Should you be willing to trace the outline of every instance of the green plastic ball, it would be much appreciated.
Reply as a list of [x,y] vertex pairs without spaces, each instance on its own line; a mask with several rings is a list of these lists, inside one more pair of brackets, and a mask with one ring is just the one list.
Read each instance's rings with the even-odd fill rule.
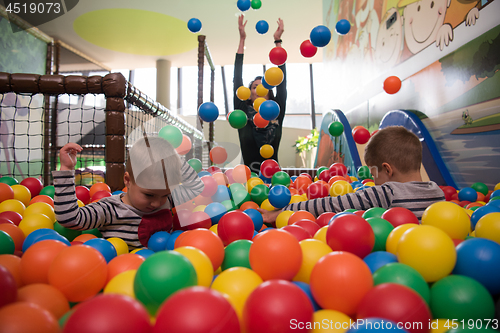
[[372,252],[381,251],[386,251],[386,244],[387,238],[391,232],[395,228],[392,224],[386,220],[379,217],[370,217],[365,219],[371,226],[374,233],[375,239],[374,248],[373,246]]
[[255,10],[260,9],[262,5],[262,4],[261,0],[251,0],[251,8]]
[[238,208],[233,200],[225,200],[220,203],[226,208],[227,212],[233,211],[237,209]]
[[138,268],[134,281],[134,290],[136,298],[143,304],[151,315],[154,316],[161,305],[168,297],[177,291],[184,288],[197,285],[198,279],[195,269],[187,257],[177,252],[168,250],[157,252],[148,257]]
[[179,147],[182,142],[183,138],[183,137],[182,133],[180,129],[172,125],[166,125],[158,132],[158,136],[166,140],[172,144],[173,148],[175,148]]
[[54,199],[55,189],[53,185],[50,185],[43,187],[39,194],[40,195],[46,195]]
[[67,239],[71,242],[72,241],[78,236],[82,234],[82,231],[80,230],[75,230],[67,228],[61,225],[56,221],[54,224],[54,230]]
[[7,176],[4,176],[0,178],[0,182],[11,186],[20,183],[15,178]]
[[2,230],[0,230],[0,255],[5,254],[14,254],[15,250],[15,244],[11,236],[6,232]]
[[386,210],[385,208],[379,207],[373,207],[368,209],[363,213],[362,217],[365,219],[376,217],[380,218],[382,215]]
[[202,164],[200,160],[196,158],[189,159],[187,163],[198,173],[201,171],[202,171]]
[[322,171],[330,169],[328,167],[322,166],[323,167],[319,167],[317,170],[316,175],[319,179],[319,175],[320,175]]
[[370,170],[368,166],[362,166],[358,168],[357,173],[358,179],[364,180],[367,179],[372,178],[372,176]]
[[472,188],[477,192],[479,192],[483,194],[483,195],[487,195],[489,190],[488,189],[487,185],[481,182],[476,182],[470,187]]
[[249,251],[253,241],[241,239],[233,242],[226,246],[224,259],[221,266],[221,271],[234,267],[245,267],[251,269],[249,258]]
[[236,129],[240,129],[246,126],[248,118],[244,111],[240,110],[234,110],[234,111],[230,113],[228,119],[230,126]]
[[335,121],[330,124],[328,128],[330,135],[337,137],[341,135],[344,131],[344,127],[341,122]]
[[253,172],[251,172],[251,177],[249,178],[258,178],[259,176],[257,173]]
[[282,185],[288,187],[289,187],[290,183],[290,177],[287,172],[282,171],[278,171],[273,175],[271,179],[271,183],[273,186],[278,185]]
[[231,193],[233,196],[235,192],[240,191],[247,191],[246,186],[240,183],[232,183],[234,184],[230,184],[229,187]]
[[254,186],[251,191],[250,194],[251,200],[258,204],[260,206],[264,200],[265,201],[268,197],[269,192],[269,188],[266,185],[262,184],[257,184],[259,185]]
[[251,197],[249,193],[245,190],[238,190],[234,192],[232,191],[231,190],[232,196],[232,200],[233,202],[237,207],[238,208],[244,203],[251,200]]
[[431,299],[429,286],[420,273],[410,266],[400,263],[390,263],[378,269],[373,274],[374,286],[385,283],[394,283],[406,286],[414,290],[429,304]]

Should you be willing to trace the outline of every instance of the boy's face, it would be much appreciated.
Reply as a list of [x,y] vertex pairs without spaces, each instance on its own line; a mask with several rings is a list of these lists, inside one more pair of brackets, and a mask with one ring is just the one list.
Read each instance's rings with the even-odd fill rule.
[[148,213],[153,211],[157,209],[165,204],[171,192],[169,188],[161,190],[155,190],[147,189],[140,187],[128,177],[128,173],[126,173],[125,180],[125,184],[127,188],[127,192],[123,198],[124,203],[130,205],[143,212]]

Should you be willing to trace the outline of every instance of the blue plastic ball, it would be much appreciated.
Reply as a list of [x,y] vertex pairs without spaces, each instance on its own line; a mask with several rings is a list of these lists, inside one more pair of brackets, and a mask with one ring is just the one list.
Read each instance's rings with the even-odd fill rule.
[[251,6],[251,1],[249,0],[238,0],[237,2],[237,6],[240,11],[247,11]]
[[206,102],[202,104],[201,104],[199,108],[198,109],[198,113],[201,119],[206,122],[212,122],[218,119],[219,113],[218,107],[213,103],[211,102]]
[[293,183],[298,176],[294,175],[290,177],[290,178]]
[[172,232],[169,237],[166,244],[166,250],[174,250],[174,248],[175,242],[177,238],[183,231],[179,230],[176,230]]
[[217,224],[222,216],[227,212],[227,209],[222,203],[218,202],[212,202],[205,207],[204,212],[207,213],[210,218],[212,222],[212,225]]
[[367,265],[372,273],[372,274],[378,269],[390,263],[394,263],[397,262],[397,256],[389,252],[383,251],[377,251],[369,254],[365,257],[364,256],[363,260]]
[[118,255],[116,249],[112,243],[105,239],[101,238],[94,238],[88,240],[84,242],[84,245],[87,245],[92,247],[99,251],[102,254],[108,264],[113,258],[114,258]]
[[58,233],[48,233],[43,235],[42,235],[35,240],[33,244],[39,242],[43,240],[57,240],[62,242],[68,246],[71,246],[71,244],[69,240],[65,237],[61,235]]
[[47,234],[52,235],[59,234],[55,230],[47,228],[41,228],[33,231],[27,236],[26,237],[23,243],[22,250],[24,252],[33,244],[37,241],[37,239]]
[[164,250],[166,250],[167,242],[170,235],[167,231],[158,231],[151,235],[151,236],[148,241],[148,248],[153,251],[156,252]]
[[211,173],[205,170],[203,170],[198,173],[199,178],[203,177],[204,176],[211,176]]
[[266,82],[264,76],[263,76],[261,80],[261,84],[267,89],[270,90],[274,88],[276,86],[272,86]]
[[196,18],[192,18],[188,21],[187,25],[188,29],[192,32],[195,33],[200,31],[202,27],[202,24],[200,20]]
[[458,193],[459,202],[460,201],[464,201],[475,202],[477,199],[477,191],[470,187],[464,187],[466,188],[462,188]]
[[262,215],[258,210],[251,208],[242,211],[246,214],[251,218],[254,225],[254,230],[258,232],[262,228],[263,224],[263,219]]
[[259,170],[258,178],[259,178],[264,181],[265,184],[271,184],[272,180],[272,178],[270,178],[263,176],[261,172]]
[[480,207],[473,212],[470,219],[472,229],[474,230],[476,225],[480,218],[487,214],[495,212],[500,212],[500,207],[493,205],[488,204],[484,206]]
[[347,34],[350,30],[351,26],[348,20],[344,19],[340,19],[336,24],[336,26],[335,28],[337,33],[341,35],[343,35]]
[[318,26],[314,28],[313,28],[310,34],[310,40],[312,44],[316,47],[323,47],[327,45],[330,42],[331,38],[331,33],[327,26],[321,25]]
[[491,193],[490,198],[490,199],[494,197],[500,197],[500,189],[498,190],[496,190]]
[[264,20],[261,20],[256,23],[256,29],[259,34],[264,34],[268,32],[269,28],[269,24]]
[[500,244],[488,239],[482,238],[470,238],[458,244],[456,248],[457,256],[456,264],[451,274],[463,275],[474,279],[481,283],[492,295],[500,294]]
[[230,190],[224,185],[218,185],[216,193],[211,197],[212,201],[222,203],[223,201],[230,200],[231,198],[230,194]]
[[286,206],[290,203],[291,196],[291,192],[290,191],[286,186],[282,185],[274,185],[270,190],[268,196],[269,201],[272,206],[276,208],[280,209]]
[[315,300],[312,294],[310,287],[311,286],[307,283],[299,281],[292,281],[292,283],[298,286],[307,296],[311,303],[313,307],[314,311],[317,311],[321,309],[321,308],[317,302]]
[[259,112],[262,118],[269,121],[275,120],[279,115],[280,111],[280,107],[279,107],[278,103],[272,100],[267,100],[262,103],[259,108]]
[[146,259],[150,256],[154,254],[155,254],[155,252],[149,249],[142,249],[134,253],[141,256]]

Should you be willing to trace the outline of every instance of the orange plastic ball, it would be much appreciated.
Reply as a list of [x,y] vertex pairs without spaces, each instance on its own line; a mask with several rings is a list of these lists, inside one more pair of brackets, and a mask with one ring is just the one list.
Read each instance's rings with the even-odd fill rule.
[[38,195],[31,199],[30,203],[29,201],[29,205],[30,205],[37,202],[43,202],[47,203],[53,207],[54,207],[54,201],[50,196],[44,195]]
[[48,277],[48,273],[50,266],[57,255],[64,249],[68,247],[65,243],[57,240],[42,240],[31,245],[24,253],[20,262],[20,276],[24,284],[43,283],[49,283]]
[[49,283],[61,291],[67,298],[71,302],[80,302],[89,299],[97,294],[105,285],[107,274],[107,264],[105,259],[99,251],[87,245],[77,245],[65,248],[56,256],[49,268],[48,275]]
[[258,113],[254,115],[253,120],[254,123],[257,128],[266,128],[269,123],[269,121],[262,118],[262,116]]
[[12,189],[10,185],[4,183],[0,183],[0,203],[6,200],[10,199],[14,199],[14,192]]
[[249,167],[243,164],[238,164],[240,165],[236,165],[233,169],[232,176],[233,180],[237,183],[245,184],[251,177],[251,171]]
[[212,176],[216,181],[217,185],[222,185],[227,186],[228,183],[229,185],[229,180],[227,176],[224,173],[220,172],[215,172]]
[[260,208],[258,204],[252,201],[245,201],[240,207],[240,209],[244,211],[244,210],[252,208],[252,209],[256,209]]
[[397,93],[400,89],[402,84],[401,80],[396,76],[390,76],[384,80],[383,87],[385,91],[389,94],[393,94]]
[[291,215],[288,221],[288,225],[294,224],[296,222],[300,220],[305,219],[313,221],[316,221],[316,217],[311,213],[307,211],[303,210],[298,210],[300,211],[297,211]]
[[313,182],[309,177],[303,176],[299,176],[295,179],[294,184],[294,186],[301,194],[306,192],[308,186]]
[[35,304],[26,302],[16,302],[0,308],[0,332],[19,333],[24,333],[28,332],[33,333],[60,333],[61,331],[57,320],[52,313]]
[[183,134],[183,138],[181,143],[180,146],[175,149],[178,154],[181,155],[185,155],[191,150],[192,146],[192,142],[190,138],[187,135]]
[[145,258],[137,254],[133,253],[126,253],[128,254],[123,254],[116,257],[109,261],[108,266],[108,272],[106,282],[106,284],[113,278],[117,275],[126,271],[133,270],[137,270],[140,265],[144,262]]
[[25,239],[25,237],[24,233],[17,225],[9,223],[1,223],[0,226],[0,230],[4,231],[8,234],[10,235],[14,242],[16,251],[22,251],[22,246]]
[[89,192],[90,197],[92,198],[93,195],[97,192],[102,191],[106,191],[111,193],[111,189],[110,188],[107,184],[100,182],[93,184],[90,189]]
[[299,271],[302,264],[302,250],[296,237],[288,232],[281,230],[269,230],[254,238],[253,243],[250,247],[249,256],[249,260],[252,270],[256,272],[264,281],[274,279],[282,279],[290,281]]
[[18,288],[22,287],[24,284],[22,278],[21,280],[20,268],[21,258],[18,256],[11,254],[3,254],[1,255],[0,256],[0,266],[4,266],[12,275],[15,281]]
[[220,146],[218,146],[211,149],[209,154],[210,158],[211,161],[215,164],[222,164],[226,162],[228,156],[225,148]]
[[36,283],[34,284],[26,285],[18,290],[18,301],[35,304],[48,311],[57,319],[60,319],[70,309],[68,300],[66,298],[63,293],[56,288],[48,284],[40,283]]
[[75,241],[84,243],[88,240],[93,239],[98,237],[94,235],[86,233],[87,234],[83,234],[79,235],[72,240]]
[[199,228],[182,233],[179,235],[175,243],[174,248],[177,248],[185,246],[191,246],[197,248],[206,254],[209,258],[213,266],[214,271],[218,269],[221,265],[223,261],[225,252],[223,242],[216,234],[211,231],[207,229]]

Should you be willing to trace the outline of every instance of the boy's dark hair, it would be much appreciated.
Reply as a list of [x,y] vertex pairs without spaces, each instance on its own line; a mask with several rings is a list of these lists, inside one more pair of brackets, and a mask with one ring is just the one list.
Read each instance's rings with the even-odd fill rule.
[[402,126],[390,126],[376,132],[369,140],[365,148],[364,161],[369,166],[374,166],[381,169],[383,163],[387,163],[394,167],[399,171],[403,173],[420,170],[422,159],[422,146],[418,137],[413,133]]
[[[249,84],[248,88],[251,89],[251,88],[253,84],[256,80],[261,80],[262,82],[263,77],[261,76],[256,76]],[[273,100],[275,99],[274,94],[272,89],[269,89],[269,100]]]

